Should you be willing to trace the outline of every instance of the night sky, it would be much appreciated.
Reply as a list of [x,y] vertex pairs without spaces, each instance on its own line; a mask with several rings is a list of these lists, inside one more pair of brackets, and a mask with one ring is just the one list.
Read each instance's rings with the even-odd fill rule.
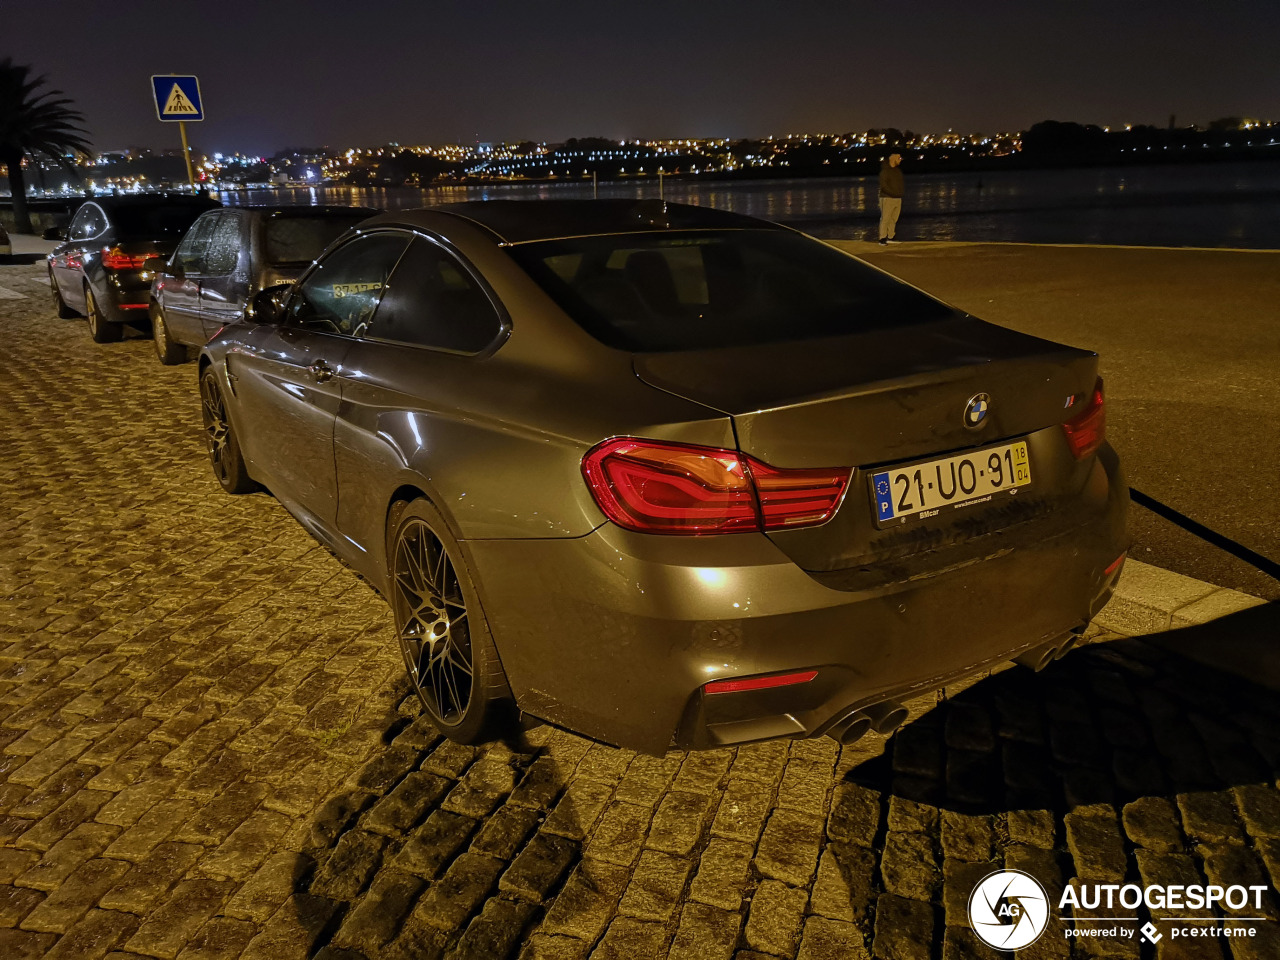
[[921,132],[1017,130],[1044,118],[1099,123],[1200,123],[1230,115],[1280,120],[1280,4],[1272,0],[1168,0],[1153,3],[929,0],[872,3],[811,0],[727,0],[627,3],[355,0],[89,3],[4,0],[0,12],[0,55],[31,64],[78,103],[96,149],[176,146],[176,130],[156,120],[148,79],[153,72],[199,75],[208,121],[191,128],[193,146],[205,151],[271,153],[284,147],[532,140],[558,141],[573,135],[633,138],[766,136],[796,132],[841,132],[889,126]]

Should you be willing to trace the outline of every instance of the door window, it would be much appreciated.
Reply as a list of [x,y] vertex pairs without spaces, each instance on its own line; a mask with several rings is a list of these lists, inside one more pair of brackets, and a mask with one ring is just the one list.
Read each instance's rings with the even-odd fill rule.
[[467,270],[445,248],[421,238],[415,238],[396,268],[372,323],[365,334],[369,338],[407,343],[455,352],[474,354],[489,346],[501,330],[501,319],[491,300]]
[[334,250],[295,289],[286,309],[286,323],[320,331],[357,336],[362,334],[373,316],[395,266],[409,242],[408,235],[397,233],[379,233],[357,238]]
[[234,273],[238,263],[240,246],[240,218],[233,214],[223,214],[218,216],[211,232],[205,255],[205,273],[210,276],[226,276]]
[[193,225],[184,238],[175,253],[173,262],[175,266],[180,266],[186,274],[200,276],[206,272],[206,257],[211,236],[218,218],[217,215],[201,216]]

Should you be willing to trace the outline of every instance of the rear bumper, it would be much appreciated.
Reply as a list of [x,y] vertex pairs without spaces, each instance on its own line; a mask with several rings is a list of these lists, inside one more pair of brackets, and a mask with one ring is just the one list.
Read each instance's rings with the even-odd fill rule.
[[[1118,572],[1104,573],[1126,547],[1127,488],[1116,457],[1108,446],[1101,452],[1078,507],[1080,523],[1046,537],[1036,523],[1000,539],[988,555],[931,573],[849,590],[832,588],[801,570],[762,534],[686,538],[633,534],[608,524],[579,539],[470,541],[464,544],[509,683],[523,711],[611,743],[659,755],[671,746],[697,749],[778,736],[818,736],[854,707],[921,692],[1001,661],[1086,623],[1107,600]],[[702,686],[711,680],[814,669],[818,675],[808,683],[759,691],[705,695]]]
[[117,323],[137,323],[147,319],[150,300],[150,282],[135,271],[128,271],[116,274],[109,274],[94,288],[106,320]]

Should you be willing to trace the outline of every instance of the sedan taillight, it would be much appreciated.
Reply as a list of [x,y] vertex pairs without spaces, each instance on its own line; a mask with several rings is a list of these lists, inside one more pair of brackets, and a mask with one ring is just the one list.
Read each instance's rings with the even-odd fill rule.
[[1102,378],[1098,378],[1091,394],[1083,409],[1071,419],[1061,425],[1075,459],[1083,459],[1099,449],[1105,438],[1105,410]]
[[834,512],[849,481],[851,469],[778,469],[734,450],[620,437],[597,445],[583,458],[582,469],[595,501],[610,520],[622,527],[637,532],[690,535],[747,532],[808,526],[825,522]]
[[103,247],[102,252],[102,264],[104,268],[112,270],[120,270],[141,269],[147,257],[145,255],[135,256],[127,254],[118,247]]

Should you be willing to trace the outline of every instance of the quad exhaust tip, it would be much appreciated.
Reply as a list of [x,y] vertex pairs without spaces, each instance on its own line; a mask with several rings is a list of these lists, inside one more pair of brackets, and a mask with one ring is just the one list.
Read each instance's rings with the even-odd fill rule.
[[1055,660],[1060,659],[1078,646],[1086,624],[1073,629],[1065,635],[1030,649],[1014,658],[1014,662],[1038,672],[1042,670]]
[[851,745],[871,731],[888,737],[908,719],[908,710],[898,702],[890,700],[853,710],[845,717],[832,726],[827,734],[845,745]]

